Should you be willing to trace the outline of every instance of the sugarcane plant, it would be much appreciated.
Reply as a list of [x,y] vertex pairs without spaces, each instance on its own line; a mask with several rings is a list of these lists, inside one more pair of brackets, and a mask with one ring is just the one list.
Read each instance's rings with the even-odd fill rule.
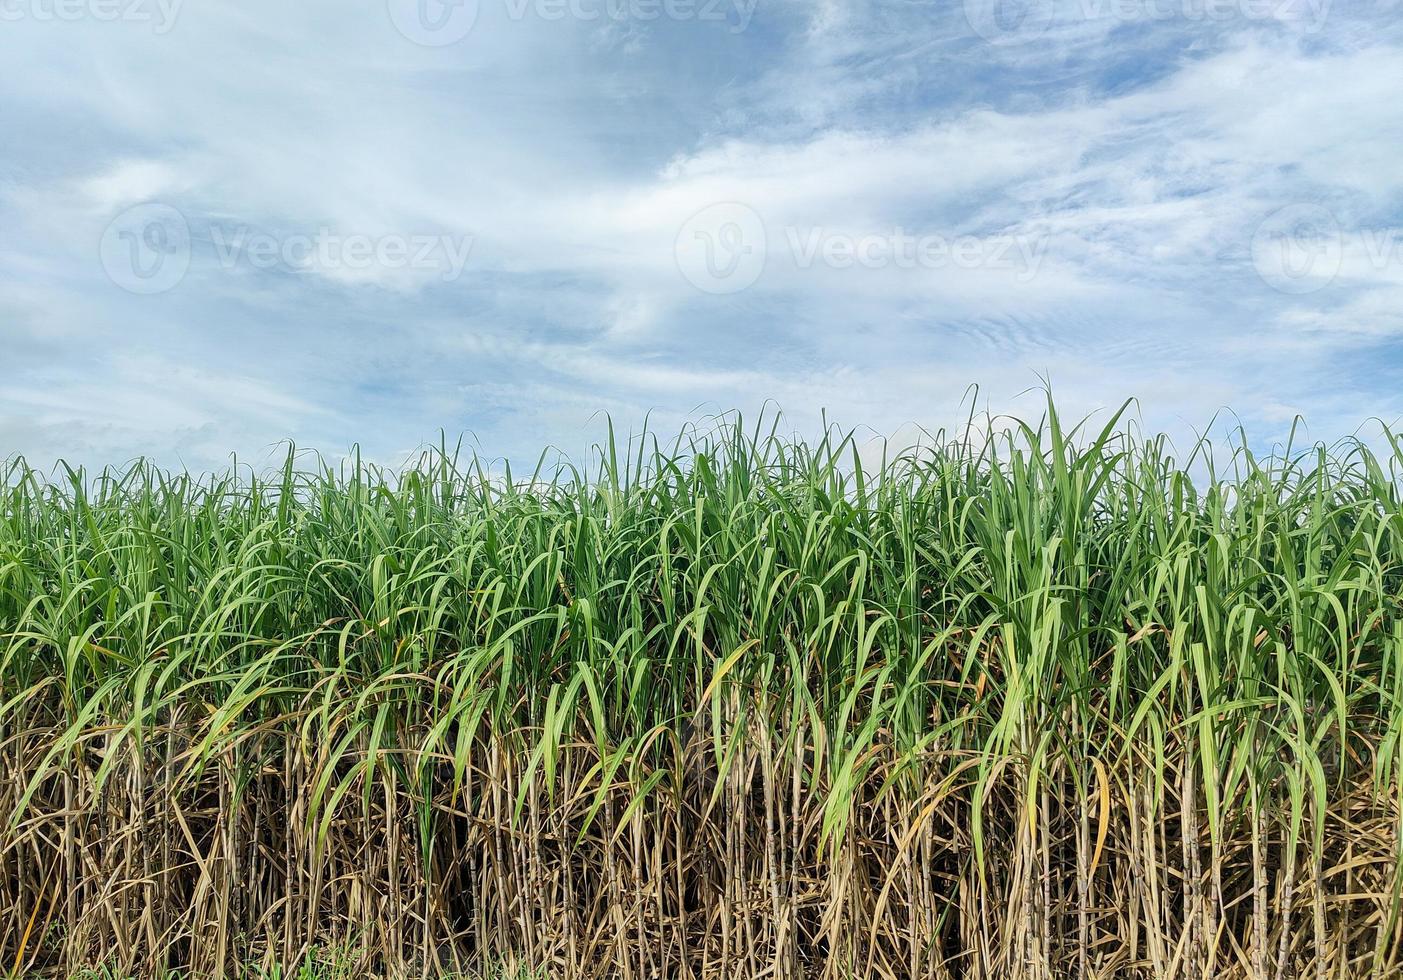
[[830,426],[811,442],[781,434],[779,417],[715,419],[672,438],[609,431],[591,460],[542,459],[526,474],[443,443],[396,471],[289,450],[280,468],[173,474],[145,461],[97,472],[10,460],[0,470],[0,969],[17,976],[273,975],[333,947],[359,976],[521,975],[558,977],[1095,978],[1312,978],[1398,975],[1400,958],[1400,741],[1403,737],[1403,447],[1394,435],[1255,453],[1246,437],[1186,447],[1140,432],[1130,409],[1067,427],[1050,401],[1040,420],[977,418],[896,450]]

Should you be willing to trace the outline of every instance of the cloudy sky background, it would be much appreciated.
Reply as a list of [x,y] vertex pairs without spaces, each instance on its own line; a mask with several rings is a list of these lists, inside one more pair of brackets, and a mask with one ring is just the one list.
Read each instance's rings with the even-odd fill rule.
[[1182,435],[1227,408],[1263,443],[1281,436],[1300,412],[1320,439],[1350,433],[1372,416],[1398,421],[1403,405],[1403,4],[1392,0],[681,0],[422,0],[304,0],[0,0],[0,454],[101,463],[147,454],[173,466],[218,467],[232,451],[255,459],[284,437],[335,454],[358,442],[371,457],[395,462],[443,430],[471,433],[487,454],[531,461],[545,444],[576,452],[602,431],[601,415],[666,430],[716,411],[779,404],[793,429],[812,432],[821,415],[891,434],[956,422],[971,383],[992,410],[1037,411],[1037,396],[1019,395],[1048,376],[1067,414],[1089,413],[1138,395],[1146,424]]

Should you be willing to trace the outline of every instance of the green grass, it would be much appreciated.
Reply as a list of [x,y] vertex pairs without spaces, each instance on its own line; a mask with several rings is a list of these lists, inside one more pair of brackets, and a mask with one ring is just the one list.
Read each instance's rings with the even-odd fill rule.
[[[358,976],[353,955],[342,953],[323,954],[310,955],[295,967],[286,967],[276,964],[269,967],[249,966],[236,970],[235,975],[241,980],[351,980]],[[118,971],[108,967],[84,968],[71,976],[73,980],[141,980],[137,975]],[[186,980],[186,974],[177,969],[163,972],[150,980]]]
[[[233,971],[238,980],[354,980],[364,974],[358,967],[359,956],[354,950],[318,950],[310,954],[294,967],[285,967],[276,963],[271,966],[250,965]],[[72,975],[70,980],[144,980],[138,976],[119,972],[107,967],[81,969]],[[499,968],[477,975],[459,974],[450,980],[533,980],[531,975],[522,971],[513,972]],[[187,974],[173,969],[148,980],[187,980]]]
[[282,472],[195,477],[139,463],[117,471],[41,473],[14,459],[0,479],[0,966],[69,974],[100,962],[127,974],[231,975],[239,963],[302,962],[308,947],[353,948],[359,976],[474,973],[494,964],[555,975],[1144,977],[1386,975],[1399,970],[1399,746],[1403,728],[1403,508],[1395,437],[1258,454],[1139,435],[1122,414],[1066,429],[1050,409],[1038,423],[1001,422],[990,439],[945,438],[862,465],[854,437],[835,430],[808,444],[736,418],[670,442],[608,439],[590,466],[508,474],[443,449],[399,473],[290,453]]

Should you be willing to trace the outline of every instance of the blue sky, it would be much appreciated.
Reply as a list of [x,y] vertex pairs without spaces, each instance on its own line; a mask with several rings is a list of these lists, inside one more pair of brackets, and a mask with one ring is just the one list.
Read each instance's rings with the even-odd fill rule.
[[459,0],[455,1],[0,0],[0,455],[115,463],[143,453],[170,465],[219,466],[232,451],[254,459],[282,438],[335,454],[358,442],[372,458],[396,462],[442,430],[471,433],[486,453],[532,460],[545,444],[575,452],[601,432],[601,413],[666,430],[710,412],[778,404],[801,432],[828,417],[894,435],[956,422],[970,383],[993,410],[1036,411],[1025,390],[1049,376],[1066,413],[1081,414],[1139,395],[1146,424],[1182,434],[1229,408],[1262,440],[1278,437],[1299,412],[1324,439],[1403,412],[1403,4],[1334,0]]

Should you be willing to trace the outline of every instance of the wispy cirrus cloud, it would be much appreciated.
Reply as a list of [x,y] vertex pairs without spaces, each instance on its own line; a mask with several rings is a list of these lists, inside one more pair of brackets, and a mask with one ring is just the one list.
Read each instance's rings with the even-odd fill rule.
[[[699,406],[752,408],[773,398],[803,427],[820,412],[878,428],[948,423],[970,382],[1001,404],[1048,375],[1071,408],[1090,408],[1143,394],[1150,423],[1192,427],[1228,403],[1272,438],[1289,407],[1343,431],[1357,423],[1335,393],[1347,383],[1360,415],[1396,416],[1401,259],[1379,244],[1402,221],[1397,154],[1403,143],[1403,40],[1393,2],[1284,8],[1212,20],[1188,3],[1159,16],[1034,0],[1026,37],[988,37],[978,4],[761,1],[742,17],[561,16],[480,0],[470,32],[448,45],[418,43],[395,25],[393,3],[352,11],[317,2],[287,9],[221,2],[184,7],[164,34],[123,22],[17,20],[0,30],[0,127],[26,136],[0,147],[0,327],[12,364],[0,391],[0,429],[9,447],[42,457],[120,458],[142,451],[203,466],[288,436],[338,451],[355,440],[384,455],[408,449],[440,429],[473,430],[492,453],[533,456],[541,443],[574,443],[599,412],[680,420]],[[109,267],[128,258],[167,265],[144,296]],[[129,209],[154,205],[182,228],[111,222]],[[1325,209],[1329,220],[1272,226],[1273,216],[1297,204]],[[1310,279],[1280,279],[1294,259],[1313,262]]]

